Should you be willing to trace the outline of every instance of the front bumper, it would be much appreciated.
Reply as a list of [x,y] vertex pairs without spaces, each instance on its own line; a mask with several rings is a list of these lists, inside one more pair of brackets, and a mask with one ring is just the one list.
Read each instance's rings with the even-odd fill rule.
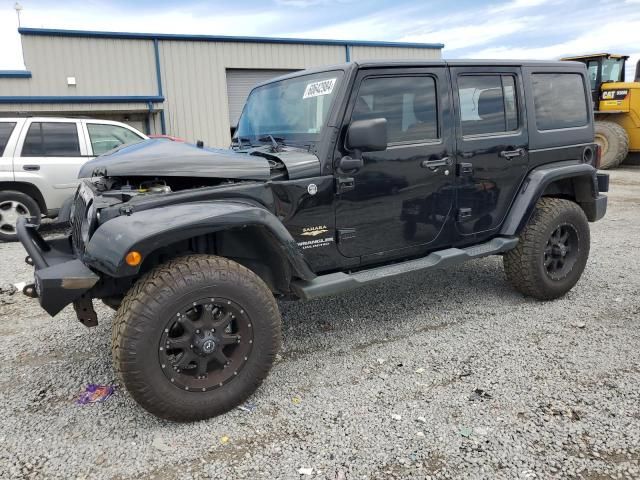
[[35,289],[41,305],[52,317],[68,305],[76,301],[96,284],[100,277],[83,264],[74,254],[69,238],[63,238],[45,241],[38,231],[38,226],[33,224],[26,218],[19,218],[17,224],[17,236],[27,252],[35,268]]

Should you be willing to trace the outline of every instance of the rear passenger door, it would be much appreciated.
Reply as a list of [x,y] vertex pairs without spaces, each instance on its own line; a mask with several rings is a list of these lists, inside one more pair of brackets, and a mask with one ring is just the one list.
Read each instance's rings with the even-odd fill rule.
[[464,242],[476,241],[490,236],[498,229],[505,217],[516,193],[528,170],[528,135],[526,125],[525,106],[521,69],[517,67],[452,67],[451,71],[457,124],[456,145],[457,158],[456,229]]
[[15,180],[27,182],[35,185],[42,192],[48,209],[56,209],[60,207],[66,198],[73,194],[78,183],[77,176],[81,165],[88,160],[88,152],[83,138],[80,134],[80,124],[78,120],[60,119],[32,119],[26,124],[21,133],[14,161]]

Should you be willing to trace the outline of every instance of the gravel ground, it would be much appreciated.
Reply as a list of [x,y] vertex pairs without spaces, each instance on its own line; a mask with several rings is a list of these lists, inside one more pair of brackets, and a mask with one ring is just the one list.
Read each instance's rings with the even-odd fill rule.
[[[20,295],[0,294],[0,478],[72,477],[81,478],[326,478],[330,479],[393,478],[640,478],[640,332],[640,166],[613,170],[608,216],[592,226],[592,254],[580,283],[563,299],[545,303],[524,298],[507,287],[500,258],[480,259],[453,270],[414,275],[327,299],[303,303],[281,302],[284,325],[283,351],[269,378],[252,398],[253,411],[235,410],[219,418],[193,424],[174,424],[158,420],[139,408],[122,388],[102,405],[76,406],[73,399],[89,383],[114,383],[109,346],[112,311],[99,305],[100,326],[89,330],[78,323],[70,307],[53,319],[40,310],[36,302]],[[0,284],[30,279],[20,244],[1,244],[0,249]]]

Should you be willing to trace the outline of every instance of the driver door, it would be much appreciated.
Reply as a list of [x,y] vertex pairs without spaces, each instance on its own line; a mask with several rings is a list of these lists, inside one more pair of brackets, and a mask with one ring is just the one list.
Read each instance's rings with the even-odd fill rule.
[[[338,197],[336,211],[338,249],[345,257],[381,258],[438,248],[450,242],[448,231],[445,227],[453,206],[455,177],[454,139],[448,119],[451,113],[447,73],[444,67],[404,69],[366,69],[359,73],[346,116],[345,128],[353,121],[385,117],[387,124],[387,150],[379,152],[354,152],[362,156],[363,166],[346,176],[337,174]],[[348,151],[343,137],[336,159],[355,154]]]

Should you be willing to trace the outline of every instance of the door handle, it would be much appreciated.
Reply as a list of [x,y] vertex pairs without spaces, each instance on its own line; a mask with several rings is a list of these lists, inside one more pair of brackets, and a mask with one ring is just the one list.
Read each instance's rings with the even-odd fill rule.
[[525,152],[523,148],[517,148],[519,149],[501,151],[499,155],[503,158],[510,160],[513,158],[517,157],[524,156]]
[[39,165],[27,164],[28,165],[23,165],[23,170],[28,171],[36,171],[40,170],[40,166]]
[[451,161],[449,157],[444,157],[440,159],[430,160],[425,160],[421,162],[421,167],[423,168],[427,168],[434,169],[443,166],[447,166],[451,165]]

